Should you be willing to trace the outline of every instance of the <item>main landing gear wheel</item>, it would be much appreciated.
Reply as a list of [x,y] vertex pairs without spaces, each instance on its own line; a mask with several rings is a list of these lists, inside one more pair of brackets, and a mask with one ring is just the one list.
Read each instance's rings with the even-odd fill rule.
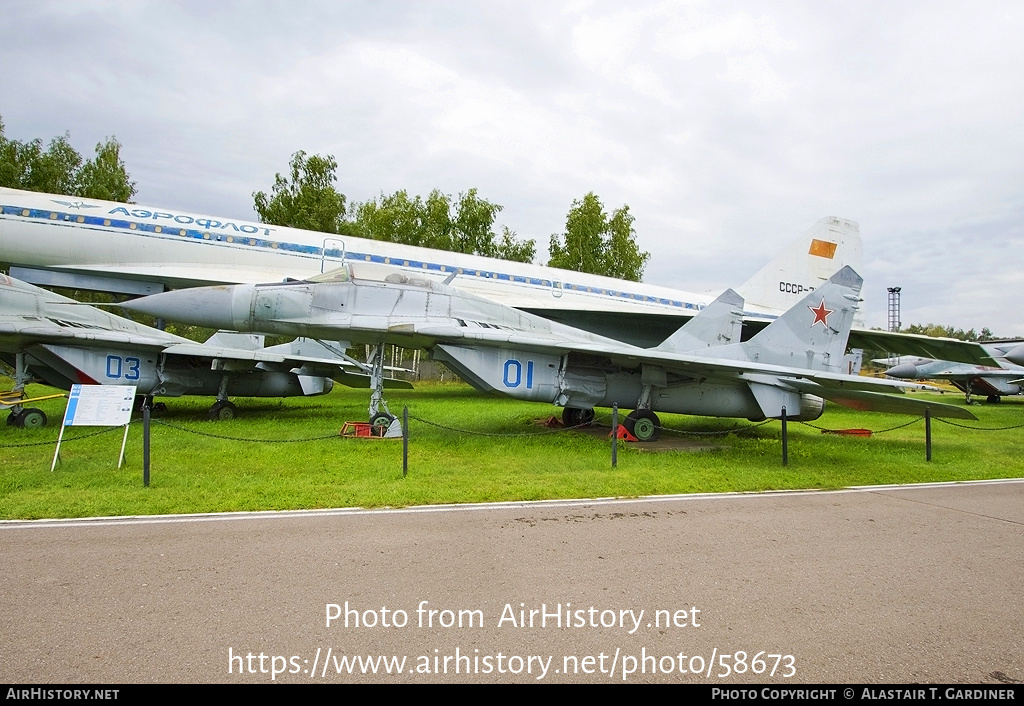
[[47,420],[45,413],[38,409],[34,408],[30,408],[22,411],[19,421],[19,426],[26,428],[40,428],[45,427]]
[[207,414],[208,419],[224,421],[234,419],[236,415],[237,409],[235,405],[229,401],[223,400],[213,404]]
[[38,409],[34,408],[27,408],[15,413],[9,415],[7,421],[8,425],[23,428],[37,429],[45,427],[47,420],[45,413]]
[[998,395],[988,395],[986,401],[990,404],[997,404],[1001,401],[1001,397]]
[[638,409],[630,413],[624,421],[624,425],[629,432],[642,442],[656,441],[659,437],[661,429],[659,417],[653,411],[642,409]]
[[372,429],[373,436],[379,436],[383,437],[386,432],[395,418],[391,415],[386,413],[378,413],[371,418],[370,422]]
[[595,411],[591,408],[584,409],[567,407],[563,409],[562,418],[563,424],[567,427],[574,428],[588,426],[592,423],[595,417]]

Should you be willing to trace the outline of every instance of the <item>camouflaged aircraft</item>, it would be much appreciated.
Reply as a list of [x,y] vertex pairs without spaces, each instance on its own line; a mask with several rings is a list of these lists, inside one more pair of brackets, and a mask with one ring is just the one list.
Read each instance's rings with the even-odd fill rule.
[[[921,385],[852,375],[844,371],[844,355],[863,280],[851,267],[845,267],[745,343],[740,340],[743,298],[730,289],[655,347],[635,346],[502,305],[441,283],[366,263],[354,263],[305,281],[198,288],[152,295],[126,304],[128,308],[171,320],[245,332],[338,338],[382,348],[385,343],[428,350],[478,390],[562,406],[565,424],[575,427],[593,420],[595,407],[633,408],[623,425],[641,441],[657,439],[661,425],[657,412],[756,419],[814,420],[822,414],[826,400],[860,409],[973,419],[967,409],[894,394],[909,389],[932,389]],[[371,374],[373,389],[369,412],[373,424],[388,427],[394,419],[383,399],[380,362]]]
[[[2,408],[12,410],[6,421],[11,426],[40,427],[47,423],[43,411],[23,405],[25,385],[35,380],[67,391],[74,384],[135,385],[139,396],[211,395],[218,398],[208,412],[211,419],[226,419],[235,416],[235,407],[227,396],[282,397],[325,394],[333,388],[332,377],[347,385],[366,386],[370,383],[364,362],[337,359],[345,353],[343,345],[304,340],[263,348],[263,337],[218,331],[203,344],[146,326],[0,274],[0,358],[14,369],[14,388],[0,398]],[[391,381],[397,386],[410,386],[400,381]]]

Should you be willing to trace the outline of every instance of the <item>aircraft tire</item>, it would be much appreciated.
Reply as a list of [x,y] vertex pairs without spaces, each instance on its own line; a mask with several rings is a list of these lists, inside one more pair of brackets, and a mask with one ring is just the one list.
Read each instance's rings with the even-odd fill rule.
[[20,412],[11,412],[8,416],[6,422],[8,426],[12,426],[16,427],[20,426],[19,423]]
[[38,409],[34,408],[24,409],[18,416],[17,426],[24,428],[29,428],[34,429],[46,427],[47,419],[45,413]]
[[395,418],[389,414],[381,412],[373,416],[370,421],[373,435],[383,437],[385,432],[386,432]]
[[998,395],[989,395],[986,401],[991,404],[996,404],[1001,401],[1001,397]]
[[595,415],[593,408],[575,408],[567,407],[563,409],[562,418],[563,424],[567,427],[572,428],[590,426],[593,422]]
[[637,438],[640,442],[651,442],[655,441],[659,438],[661,429],[660,420],[656,414],[651,410],[639,409],[630,413],[625,419],[624,424],[627,430]]
[[229,401],[223,400],[213,404],[207,414],[209,420],[225,421],[230,420],[235,418],[237,411],[237,407]]

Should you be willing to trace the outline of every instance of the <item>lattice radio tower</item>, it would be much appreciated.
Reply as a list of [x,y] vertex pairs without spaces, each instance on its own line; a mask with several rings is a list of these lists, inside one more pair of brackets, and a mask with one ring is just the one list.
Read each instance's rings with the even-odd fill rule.
[[[900,297],[901,287],[887,287],[888,295],[888,330],[891,332],[898,332],[901,327],[900,306]],[[899,355],[889,352],[889,362],[890,366],[899,364],[900,360]]]
[[900,297],[901,287],[888,287],[888,330],[891,332],[898,332],[901,327],[900,312]]

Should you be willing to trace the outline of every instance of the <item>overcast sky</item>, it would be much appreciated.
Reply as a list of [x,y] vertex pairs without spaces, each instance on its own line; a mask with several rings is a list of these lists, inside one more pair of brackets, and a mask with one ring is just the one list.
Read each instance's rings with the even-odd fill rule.
[[424,196],[436,188],[455,195],[471,188],[504,207],[497,220],[545,251],[550,234],[561,231],[571,203],[593,190],[609,210],[629,204],[641,249],[652,253],[644,281],[702,293],[740,285],[788,242],[826,215],[858,221],[863,239],[868,325],[886,326],[886,286],[902,286],[902,323],[940,323],[1024,337],[1024,6],[1017,2],[951,1],[747,2],[412,2],[160,2],[4,0],[0,68],[0,111],[9,140],[50,139],[67,131],[83,155],[109,135],[118,139],[141,204],[253,220],[252,191],[268,190],[296,150],[336,157],[339,189],[355,202],[403,189]]

